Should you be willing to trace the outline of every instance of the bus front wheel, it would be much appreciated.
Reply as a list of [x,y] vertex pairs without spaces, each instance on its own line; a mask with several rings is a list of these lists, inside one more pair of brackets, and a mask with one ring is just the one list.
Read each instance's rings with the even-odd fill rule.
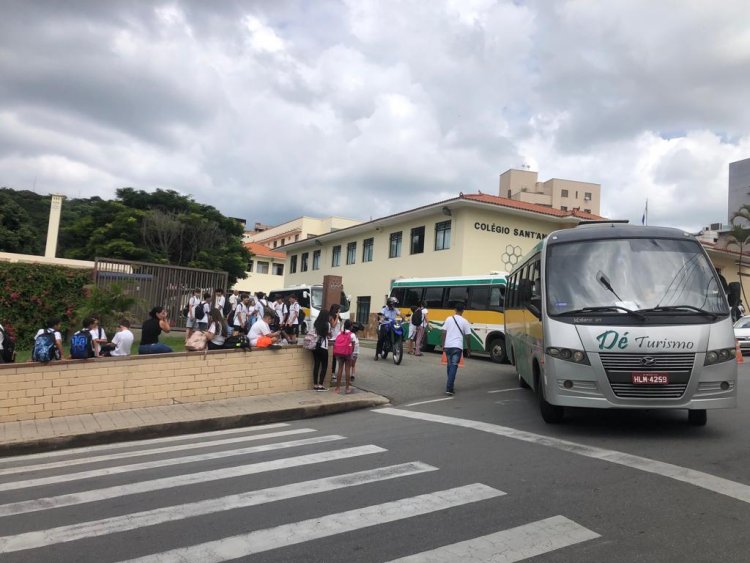
[[546,401],[544,394],[544,385],[540,377],[537,380],[537,389],[536,389],[541,416],[546,423],[553,424],[561,422],[564,416],[564,409],[562,406],[552,405]]
[[490,355],[491,360],[496,363],[502,363],[506,362],[507,358],[504,339],[500,338],[495,338],[490,341],[488,347],[488,351]]
[[696,409],[694,410],[688,410],[688,420],[689,424],[696,426],[705,426],[707,422],[707,411],[704,409]]

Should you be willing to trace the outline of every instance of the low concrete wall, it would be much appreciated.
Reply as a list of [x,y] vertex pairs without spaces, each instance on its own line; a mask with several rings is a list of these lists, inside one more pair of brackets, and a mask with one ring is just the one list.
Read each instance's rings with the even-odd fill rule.
[[65,360],[44,365],[36,363],[0,364],[0,422],[35,419],[192,402],[196,402],[310,389],[312,385],[312,354],[297,345],[276,350],[254,350],[250,352],[239,350],[179,353],[84,360]]

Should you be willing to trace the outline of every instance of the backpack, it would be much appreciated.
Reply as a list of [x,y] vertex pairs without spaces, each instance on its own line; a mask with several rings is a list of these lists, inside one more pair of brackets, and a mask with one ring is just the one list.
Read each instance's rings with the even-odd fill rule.
[[71,337],[70,354],[73,359],[86,359],[93,357],[92,342],[92,334],[87,330],[80,330]]
[[0,335],[3,335],[1,340],[3,348],[0,352],[2,358],[2,362],[7,363],[15,363],[15,346],[16,342],[4,329],[0,327]]
[[411,324],[415,326],[416,327],[421,326],[423,322],[423,313],[421,308],[417,308],[414,312],[411,317]]
[[249,351],[250,345],[248,338],[244,335],[233,336],[227,337],[222,348],[227,349],[244,349]]
[[353,343],[351,337],[351,332],[346,330],[339,333],[334,342],[333,352],[334,356],[350,356],[353,352]]
[[205,316],[205,312],[204,303],[205,302],[201,301],[196,306],[194,316],[197,321],[199,321],[203,320]]
[[46,363],[54,359],[57,359],[57,352],[54,332],[51,333],[45,329],[45,332],[35,338],[34,345],[32,352],[32,359],[33,361]]
[[232,305],[230,301],[228,296],[226,296],[225,299],[224,307],[222,312],[225,318],[228,318],[229,316],[232,312]]
[[192,333],[190,337],[185,344],[185,349],[189,351],[201,351],[207,348],[207,334],[201,331],[197,331]]
[[181,313],[182,317],[187,319],[189,316],[189,311],[190,309],[189,302],[184,305],[185,306],[181,309]]
[[303,342],[303,348],[307,350],[313,351],[317,349],[320,344],[320,340],[316,333],[314,329],[305,335]]

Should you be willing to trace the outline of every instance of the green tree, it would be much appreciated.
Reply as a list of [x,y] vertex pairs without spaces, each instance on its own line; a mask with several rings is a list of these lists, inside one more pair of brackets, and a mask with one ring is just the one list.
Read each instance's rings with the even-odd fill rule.
[[0,191],[0,251],[6,252],[28,254],[35,254],[40,252],[39,233],[26,210],[19,205],[13,197],[4,191]]

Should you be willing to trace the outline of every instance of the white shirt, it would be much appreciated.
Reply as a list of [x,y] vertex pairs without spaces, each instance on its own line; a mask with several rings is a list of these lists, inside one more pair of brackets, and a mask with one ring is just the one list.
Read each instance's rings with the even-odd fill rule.
[[261,336],[267,335],[271,333],[270,326],[262,319],[258,319],[252,326],[248,334],[248,338],[251,346],[256,346],[258,338]]
[[229,302],[232,310],[234,310],[235,309],[239,299],[239,295],[237,295],[233,294],[229,296]]
[[96,342],[96,339],[102,339],[106,341],[107,339],[106,333],[103,328],[100,326],[89,332],[91,332],[94,350],[96,356],[98,356],[100,352],[101,344],[98,342]]
[[194,319],[195,319],[195,308],[200,304],[201,300],[199,297],[193,296],[192,296],[189,301],[189,318]]
[[331,328],[330,333],[330,338],[333,342],[341,331],[343,323],[343,320],[339,318],[334,324],[333,318],[330,324]]
[[259,318],[262,318],[264,314],[264,306],[260,301],[256,301],[255,306],[255,310]]
[[[328,345],[328,338],[324,335],[316,335],[318,336],[318,340],[320,343],[320,348],[323,349],[328,350],[329,346]],[[331,331],[331,324],[327,322],[327,329],[326,334],[329,334]],[[313,330],[315,330],[314,327]]]
[[223,311],[226,301],[225,297],[222,295],[220,296],[215,298],[215,308],[219,309],[219,310],[223,315]]
[[223,345],[225,341],[225,337],[223,332],[223,328],[220,324],[216,322],[212,322],[209,327],[208,332],[215,334],[211,341],[212,343],[219,346]]
[[289,305],[289,317],[288,322],[293,325],[298,325],[299,321],[298,319],[299,313],[300,308],[299,303],[295,302]]
[[248,313],[248,306],[246,306],[241,302],[236,305],[234,318],[233,322],[233,326],[240,327],[244,326],[247,321]]
[[354,343],[353,355],[354,357],[358,356],[360,349],[360,343],[358,338],[356,334],[352,333],[352,339]]
[[56,331],[51,330],[53,329],[39,329],[35,336],[35,339],[46,332],[54,333],[55,340],[59,341],[63,341],[60,332]]
[[426,328],[428,326],[429,322],[427,316],[429,312],[428,309],[423,307],[422,310],[423,319],[422,322],[422,326]]
[[284,321],[283,320],[283,312],[284,306],[283,302],[279,303],[278,302],[274,302],[273,304],[273,308],[280,322]]
[[111,356],[127,356],[131,354],[131,347],[134,340],[134,335],[129,329],[125,329],[117,332],[112,339],[112,343],[116,345],[116,349],[111,352]]
[[444,321],[442,329],[446,333],[443,348],[456,348],[463,349],[465,345],[464,335],[471,335],[471,326],[469,322],[460,315],[453,315]]

